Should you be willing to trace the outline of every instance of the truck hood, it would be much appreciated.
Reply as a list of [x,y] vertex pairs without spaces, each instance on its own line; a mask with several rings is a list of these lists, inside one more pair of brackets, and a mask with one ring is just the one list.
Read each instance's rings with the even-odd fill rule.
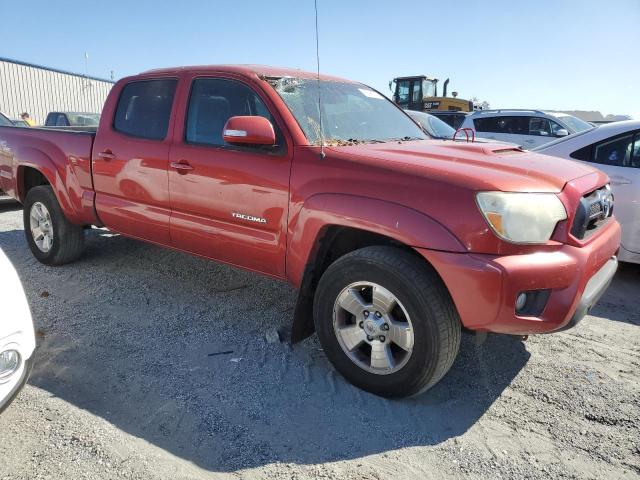
[[519,192],[560,192],[567,182],[598,171],[593,168],[580,162],[527,152],[512,146],[494,143],[465,143],[430,140],[423,141],[393,142],[336,147],[328,147],[327,151],[345,159],[378,168],[402,172],[414,176],[419,176],[476,190],[493,190]]

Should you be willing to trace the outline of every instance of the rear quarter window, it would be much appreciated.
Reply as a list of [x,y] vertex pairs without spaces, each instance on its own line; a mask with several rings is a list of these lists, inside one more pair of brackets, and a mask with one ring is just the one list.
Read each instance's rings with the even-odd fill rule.
[[121,92],[114,119],[113,128],[117,131],[135,137],[156,140],[163,140],[166,136],[177,82],[176,78],[152,80],[135,81],[126,85]]

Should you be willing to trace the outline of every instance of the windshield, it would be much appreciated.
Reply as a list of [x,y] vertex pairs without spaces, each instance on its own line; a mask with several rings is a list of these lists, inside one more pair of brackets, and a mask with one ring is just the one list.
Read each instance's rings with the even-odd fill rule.
[[13,126],[13,123],[6,117],[2,114],[0,112],[0,126]]
[[595,128],[594,126],[576,117],[567,115],[568,116],[564,116],[556,117],[563,123],[575,132],[579,132],[589,130]]
[[[361,84],[332,81],[319,81],[322,109],[322,129],[326,145],[345,145],[366,142],[384,142],[394,140],[426,139],[424,132],[390,101],[375,91]],[[318,113],[318,80],[309,80],[287,77],[269,80],[271,84],[293,114],[311,145],[319,145],[321,136],[320,119]]]
[[436,84],[437,83],[432,80],[423,79],[423,98],[426,97],[432,97],[436,96]]
[[432,115],[423,112],[413,111],[406,111],[414,120],[420,124],[427,133],[435,138],[444,139],[452,139],[455,133],[455,129],[454,129],[443,121]]
[[100,114],[84,113],[67,113],[68,120],[71,126],[98,126],[100,118]]

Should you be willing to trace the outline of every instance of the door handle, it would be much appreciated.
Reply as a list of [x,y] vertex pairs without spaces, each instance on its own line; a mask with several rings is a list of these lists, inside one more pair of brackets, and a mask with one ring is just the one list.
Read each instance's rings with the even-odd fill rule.
[[178,162],[171,162],[170,164],[171,168],[173,168],[181,172],[184,172],[188,171],[193,170],[193,167],[186,161],[182,160]]
[[108,161],[116,158],[116,157],[111,150],[107,149],[107,150],[100,152],[99,152],[97,156],[102,159]]

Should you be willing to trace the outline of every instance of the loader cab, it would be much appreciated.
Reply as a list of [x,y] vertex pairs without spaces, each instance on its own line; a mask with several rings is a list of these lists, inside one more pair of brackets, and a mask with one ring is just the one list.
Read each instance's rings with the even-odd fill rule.
[[438,79],[433,78],[429,78],[425,76],[415,76],[413,77],[399,77],[390,82],[390,89],[395,83],[395,90],[393,90],[393,99],[400,107],[404,109],[421,111],[425,109],[437,109],[437,106],[427,104],[434,103],[429,101],[423,102],[424,97],[437,97],[437,85]]
[[404,109],[419,111],[452,111],[469,112],[474,110],[474,106],[473,101],[458,98],[457,92],[451,92],[451,96],[447,96],[448,78],[443,82],[442,94],[439,97],[438,86],[438,78],[432,78],[424,76],[400,77],[396,78],[388,84],[393,95],[394,102]]

